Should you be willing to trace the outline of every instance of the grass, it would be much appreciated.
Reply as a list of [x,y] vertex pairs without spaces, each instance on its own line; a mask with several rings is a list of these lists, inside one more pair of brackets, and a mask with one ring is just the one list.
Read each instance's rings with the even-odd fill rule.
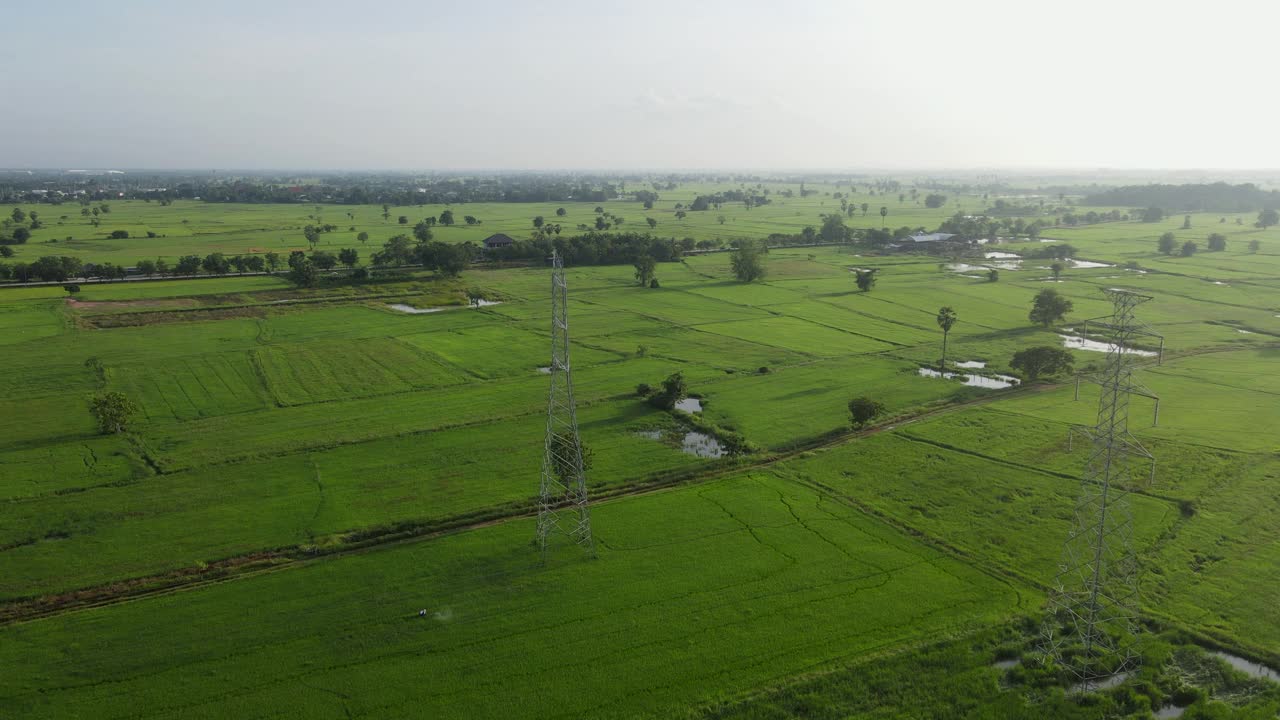
[[[998,716],[1009,707],[984,659],[943,680],[922,642],[997,626],[1015,615],[1034,614],[1057,562],[1084,458],[1064,445],[1070,424],[1094,422],[1096,390],[1047,387],[997,393],[918,375],[941,351],[934,315],[942,304],[958,311],[948,358],[986,361],[986,372],[1006,371],[1015,350],[1060,342],[1061,327],[1030,327],[1026,312],[1046,273],[1032,260],[993,283],[965,277],[930,257],[859,257],[849,247],[772,250],[764,283],[733,283],[723,253],[658,266],[661,289],[638,288],[628,266],[568,270],[576,400],[585,442],[594,452],[591,492],[622,495],[593,510],[601,560],[583,563],[561,552],[545,570],[534,565],[528,509],[537,489],[547,387],[547,271],[541,267],[470,270],[455,282],[421,273],[380,283],[293,290],[268,277],[85,286],[75,304],[59,289],[0,289],[0,333],[9,379],[0,389],[0,610],[26,597],[58,604],[79,593],[112,595],[131,581],[175,572],[217,580],[205,567],[282,550],[277,571],[0,627],[0,703],[0,716],[233,715],[668,716],[719,708],[729,717],[774,717],[797,698],[850,715],[891,716],[886,697],[932,717],[946,693],[906,698],[878,673],[871,701],[846,705],[843,683],[794,684],[891,654],[944,686],[968,687],[974,716]],[[1139,316],[1167,337],[1167,360],[1136,375],[1162,398],[1160,426],[1149,427],[1150,403],[1136,400],[1130,427],[1159,459],[1155,483],[1133,495],[1146,615],[1264,659],[1280,660],[1268,588],[1277,585],[1276,423],[1277,255],[1243,253],[1250,229],[1232,233],[1228,251],[1180,259],[1153,258],[1155,227],[1119,223],[1061,233],[1088,257],[1160,268],[1144,275],[1115,268],[1069,269],[1054,287],[1076,303],[1063,328],[1107,311],[1102,289],[1120,284],[1154,294]],[[164,237],[107,242],[63,225],[77,240],[19,247],[22,256],[67,250],[91,259],[287,247],[313,207],[118,204],[110,222],[136,222]],[[644,404],[634,389],[681,371],[704,404],[700,423],[739,433],[761,452],[740,461],[700,459],[638,432],[659,427],[678,438],[685,421]],[[795,230],[833,200],[814,197],[685,221],[691,238]],[[126,392],[143,410],[126,436],[98,436],[84,401],[104,388]],[[515,229],[535,207],[475,206],[483,227],[440,230],[447,241]],[[886,404],[893,428],[849,439],[847,401],[867,394]],[[357,541],[407,527],[429,529],[480,521],[495,525],[356,552]],[[350,222],[326,220],[376,229],[375,241],[401,229],[366,207]],[[480,287],[503,303],[477,310],[456,307],[464,287]],[[874,291],[856,292],[849,269],[879,267]],[[451,310],[414,316],[387,309],[392,301]],[[890,221],[937,222],[930,212],[902,208]],[[971,400],[984,402],[911,421],[913,414]],[[1078,368],[1102,363],[1103,354],[1073,350]],[[609,207],[638,227],[641,210]],[[591,208],[571,207],[571,218],[595,218]]]
[[[1032,598],[807,489],[765,477],[745,477],[598,506],[594,513],[599,560],[584,559],[574,548],[560,547],[548,568],[539,568],[529,546],[532,521],[513,522],[391,550],[380,551],[177,595],[1,630],[0,661],[13,669],[0,680],[0,710],[10,715],[175,715],[210,717],[273,707],[311,716],[426,714],[435,717],[579,716],[612,717],[656,714],[879,648],[995,621]],[[134,698],[128,707],[107,701],[121,696]],[[909,605],[892,601],[909,593],[917,599]]]

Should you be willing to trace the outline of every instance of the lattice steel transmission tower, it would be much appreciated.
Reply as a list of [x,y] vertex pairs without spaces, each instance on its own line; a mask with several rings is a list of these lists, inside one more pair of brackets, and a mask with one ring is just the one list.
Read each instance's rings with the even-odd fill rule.
[[580,437],[576,417],[569,349],[570,341],[567,314],[567,289],[560,255],[552,253],[552,309],[550,385],[538,507],[537,538],[544,562],[552,535],[563,534],[594,557],[596,552],[593,543]]
[[[1096,423],[1092,428],[1074,427],[1069,434],[1084,434],[1092,443],[1075,508],[1072,528],[1064,545],[1063,556],[1051,595],[1045,627],[1045,651],[1076,678],[1078,688],[1088,692],[1104,679],[1136,668],[1139,658],[1134,648],[1137,618],[1138,568],[1132,541],[1132,518],[1128,495],[1135,487],[1148,485],[1154,478],[1154,457],[1128,432],[1130,398],[1136,395],[1156,400],[1155,418],[1158,422],[1158,399],[1131,376],[1138,362],[1131,342],[1138,337],[1161,338],[1157,363],[1162,357],[1164,340],[1135,319],[1135,308],[1152,297],[1113,288],[1105,292],[1115,308],[1111,316],[1085,322],[1084,335],[1092,328],[1104,330],[1108,344],[1104,371],[1091,379],[1101,386]],[[1079,377],[1075,394],[1079,398]]]

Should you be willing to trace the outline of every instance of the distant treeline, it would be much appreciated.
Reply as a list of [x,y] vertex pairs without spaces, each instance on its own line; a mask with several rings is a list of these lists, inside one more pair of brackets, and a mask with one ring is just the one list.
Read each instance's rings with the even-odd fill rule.
[[1086,196],[1084,205],[1103,206],[1155,207],[1178,212],[1198,211],[1221,212],[1256,212],[1264,209],[1280,207],[1280,191],[1265,191],[1250,183],[1235,185],[1220,182],[1211,184],[1187,184],[1175,185],[1157,184],[1119,187]]

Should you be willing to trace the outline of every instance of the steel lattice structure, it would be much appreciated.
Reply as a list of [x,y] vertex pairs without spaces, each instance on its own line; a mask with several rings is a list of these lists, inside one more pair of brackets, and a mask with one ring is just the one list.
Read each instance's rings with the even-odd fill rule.
[[562,534],[594,556],[595,552],[592,535],[581,444],[576,417],[569,350],[570,340],[567,313],[567,290],[561,257],[552,253],[552,310],[550,382],[544,450],[538,508],[537,539],[544,563],[548,546],[554,534]]
[[1158,399],[1132,378],[1137,356],[1132,350],[1132,341],[1139,337],[1160,338],[1161,360],[1164,340],[1135,319],[1135,307],[1152,298],[1116,288],[1105,291],[1113,304],[1113,315],[1085,322],[1085,336],[1091,329],[1104,331],[1109,343],[1103,372],[1091,379],[1101,386],[1096,423],[1092,428],[1073,428],[1071,434],[1079,433],[1090,439],[1091,447],[1063,556],[1050,598],[1050,613],[1045,624],[1045,651],[1076,677],[1078,689],[1089,691],[1103,679],[1135,669],[1139,659],[1134,644],[1138,614],[1138,566],[1132,543],[1132,516],[1127,494],[1139,484],[1146,485],[1154,479],[1154,457],[1128,432],[1130,398],[1135,395],[1155,399],[1158,422]]

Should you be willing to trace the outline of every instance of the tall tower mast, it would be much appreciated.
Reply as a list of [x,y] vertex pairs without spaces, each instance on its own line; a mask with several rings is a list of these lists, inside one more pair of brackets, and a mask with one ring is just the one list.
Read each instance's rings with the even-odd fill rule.
[[562,533],[594,557],[595,551],[592,537],[581,444],[576,417],[569,350],[570,341],[567,314],[567,290],[561,257],[553,251],[551,344],[550,385],[538,508],[537,539],[544,563],[551,536]]
[[1080,689],[1088,691],[1107,678],[1136,668],[1139,658],[1133,647],[1138,610],[1137,562],[1132,542],[1132,517],[1128,495],[1137,482],[1148,484],[1154,477],[1154,458],[1128,431],[1128,414],[1131,395],[1156,399],[1156,416],[1158,420],[1158,399],[1133,379],[1136,356],[1131,344],[1135,337],[1161,338],[1135,319],[1134,308],[1152,298],[1125,290],[1111,289],[1105,291],[1113,304],[1113,315],[1085,322],[1086,336],[1091,327],[1105,331],[1109,342],[1103,373],[1094,379],[1101,387],[1096,423],[1092,428],[1072,428],[1090,439],[1091,448],[1074,511],[1073,525],[1064,544],[1063,557],[1049,601],[1050,614],[1045,623],[1046,651],[1075,677]]

